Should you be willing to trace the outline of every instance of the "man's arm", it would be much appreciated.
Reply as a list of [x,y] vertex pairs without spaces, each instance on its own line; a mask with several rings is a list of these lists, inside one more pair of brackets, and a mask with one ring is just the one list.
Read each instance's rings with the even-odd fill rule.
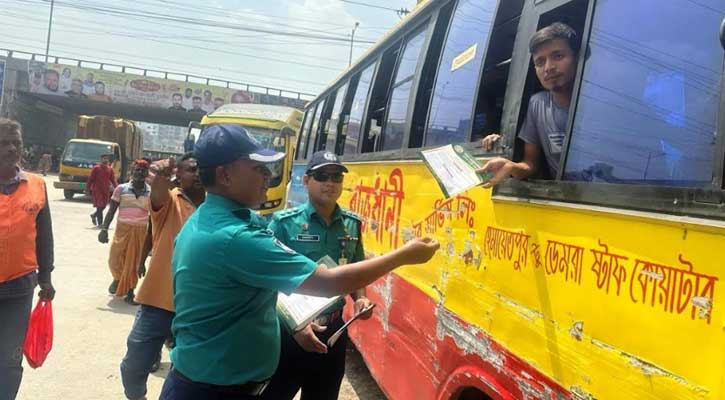
[[512,176],[517,179],[526,179],[535,173],[538,169],[538,162],[540,150],[538,146],[526,142],[524,150],[524,157],[522,161],[516,162],[501,157],[497,157],[490,160],[480,169],[476,172],[482,173],[491,172],[495,175],[482,186],[487,187],[492,187],[498,184]]
[[411,240],[402,247],[398,249],[378,257],[347,265],[343,268],[337,268],[329,269],[323,266],[318,266],[315,270],[299,287],[296,292],[304,294],[327,297],[346,294],[368,285],[386,274],[403,265],[410,264],[419,264],[427,262],[439,248],[439,243],[429,238]]
[[154,177],[151,183],[151,193],[150,197],[152,209],[154,212],[159,210],[171,200],[170,191],[175,187],[171,181],[171,175],[175,166],[175,162],[173,158],[159,162],[157,166],[153,166],[154,172]]
[[51,282],[51,273],[54,268],[54,248],[51,216],[46,189],[45,200],[45,205],[40,211],[36,219],[36,257],[39,269],[38,276],[39,285],[41,289],[39,295],[42,299],[50,300],[54,299],[55,291]]
[[86,183],[86,187],[84,188],[84,192],[87,194],[91,194],[91,189],[92,184],[96,178],[97,168],[94,166],[91,171],[88,178]]
[[152,249],[152,225],[151,218],[149,218],[147,231],[146,236],[142,250],[141,256],[137,270],[138,277],[141,278],[145,276],[146,270],[145,263]]
[[102,227],[101,232],[99,232],[98,239],[101,243],[108,243],[108,230],[118,208],[120,203],[114,200],[111,200],[108,212],[105,217]]

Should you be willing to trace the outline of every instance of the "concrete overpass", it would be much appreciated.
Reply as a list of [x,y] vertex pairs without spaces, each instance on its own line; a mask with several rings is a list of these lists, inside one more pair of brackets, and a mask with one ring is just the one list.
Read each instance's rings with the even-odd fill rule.
[[300,108],[315,95],[281,89],[179,73],[73,59],[52,57],[45,64],[43,55],[0,48],[0,59],[5,61],[4,83],[2,92],[3,98],[0,114],[19,120],[23,124],[26,144],[35,144],[51,147],[63,147],[67,140],[75,136],[78,115],[107,115],[148,122],[169,125],[186,126],[193,121],[199,121],[205,113],[213,110],[214,103],[247,102],[270,104],[283,104]]

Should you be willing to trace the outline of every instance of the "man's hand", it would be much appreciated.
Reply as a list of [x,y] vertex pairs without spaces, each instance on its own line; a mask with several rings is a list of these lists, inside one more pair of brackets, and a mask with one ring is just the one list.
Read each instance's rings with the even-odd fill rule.
[[[367,308],[372,304],[367,297],[360,297],[354,301],[354,314],[356,315]],[[371,309],[359,317],[360,319],[367,320],[371,318],[373,314],[373,310]]]
[[100,243],[108,243],[108,233],[107,229],[103,229],[99,232],[98,237],[98,239]]
[[40,289],[39,294],[38,294],[40,298],[44,300],[51,301],[54,299],[55,294],[55,290],[51,282],[39,282]]
[[403,264],[421,264],[429,261],[440,247],[439,242],[429,237],[423,238],[416,238],[407,242],[400,250],[403,257]]
[[487,151],[491,151],[493,148],[496,142],[499,141],[502,136],[499,134],[491,134],[482,139],[482,142],[483,149]]
[[146,269],[145,262],[143,259],[139,264],[137,270],[138,279],[139,278],[143,278],[144,277],[146,273]]
[[485,188],[490,188],[497,185],[510,177],[514,167],[514,163],[506,158],[497,157],[490,160],[480,169],[475,172],[481,174],[489,172],[493,173],[493,177],[482,185]]
[[307,326],[293,335],[295,340],[305,351],[323,354],[327,354],[327,346],[319,340],[315,334],[315,332],[323,332],[328,328],[325,326],[320,326],[314,323],[311,323]]
[[151,165],[150,170],[154,175],[154,178],[159,177],[163,179],[170,180],[175,172],[176,167],[175,162],[175,158],[171,158],[167,159],[156,162]]

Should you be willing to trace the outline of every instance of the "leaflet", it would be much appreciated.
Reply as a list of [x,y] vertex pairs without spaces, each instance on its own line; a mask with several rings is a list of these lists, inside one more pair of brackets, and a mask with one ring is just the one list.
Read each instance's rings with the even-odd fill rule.
[[460,145],[449,145],[427,150],[421,151],[422,156],[425,163],[428,167],[447,198],[455,196],[487,181],[492,177],[492,173],[479,174],[475,171],[483,167],[477,160]]
[[[312,296],[295,293],[288,295],[279,292],[278,297],[277,306],[278,312],[287,326],[291,331],[295,332],[303,328],[311,322],[325,310],[338,301],[341,296],[325,297]],[[338,265],[327,255],[317,261],[318,265],[324,265],[329,268],[333,268]]]

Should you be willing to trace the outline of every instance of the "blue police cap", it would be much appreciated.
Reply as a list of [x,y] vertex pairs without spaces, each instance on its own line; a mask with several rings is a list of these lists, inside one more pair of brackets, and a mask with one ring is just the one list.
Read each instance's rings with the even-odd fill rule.
[[240,159],[246,159],[266,163],[276,162],[284,158],[285,154],[263,147],[253,138],[249,134],[246,129],[241,126],[233,124],[221,124],[206,126],[194,146],[194,154],[200,168],[211,168],[227,164]]
[[339,166],[343,171],[347,173],[348,169],[344,166],[336,155],[330,151],[326,151],[322,150],[314,153],[311,157],[307,167],[306,172],[310,172],[329,165]]

